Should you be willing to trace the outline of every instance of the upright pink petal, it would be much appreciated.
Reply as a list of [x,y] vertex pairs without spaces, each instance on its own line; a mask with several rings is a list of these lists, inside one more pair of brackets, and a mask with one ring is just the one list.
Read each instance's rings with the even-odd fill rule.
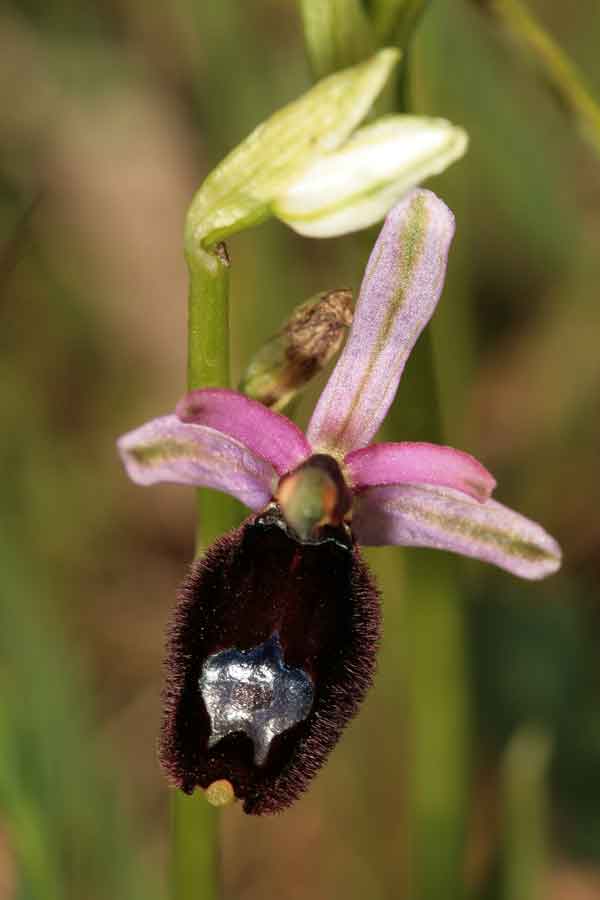
[[469,495],[481,502],[488,499],[496,485],[496,481],[483,465],[469,454],[449,447],[420,442],[403,442],[399,443],[379,443],[354,451],[346,456],[344,463],[352,482],[353,487],[357,489],[369,486],[412,483],[444,486],[453,488]]
[[118,441],[118,448],[129,477],[138,484],[149,485],[159,482],[167,482],[212,488],[231,494],[251,509],[257,511],[265,507],[272,498],[276,481],[276,474],[271,464],[254,453],[238,441],[212,428],[184,423],[175,414],[157,418],[122,436]]
[[211,388],[195,390],[185,395],[176,407],[176,414],[182,421],[211,427],[241,442],[259,456],[269,461],[281,476],[311,455],[311,447],[302,431],[288,418],[267,408],[260,403],[232,390]]
[[399,485],[368,488],[357,496],[355,502],[352,529],[358,541],[367,545],[396,545],[430,547],[451,551],[492,563],[524,578],[540,579],[555,572],[561,565],[561,551],[556,542],[540,526],[521,515],[492,500],[480,504],[464,494],[449,488],[437,488],[419,485]]
[[363,281],[351,331],[344,350],[320,398],[309,425],[307,436],[315,450],[330,453],[338,458],[369,443],[382,422],[393,399],[405,364],[418,337],[432,315],[443,287],[448,251],[454,232],[454,217],[442,201],[429,191],[417,190],[412,192],[389,213],[369,260]]

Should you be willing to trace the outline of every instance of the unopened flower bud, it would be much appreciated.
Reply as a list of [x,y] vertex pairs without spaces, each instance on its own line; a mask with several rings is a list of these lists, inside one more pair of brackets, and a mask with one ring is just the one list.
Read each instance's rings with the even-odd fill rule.
[[402,115],[383,118],[359,130],[340,148],[319,158],[299,178],[289,185],[286,193],[277,198],[273,208],[276,215],[301,234],[312,237],[328,237],[359,230],[380,221],[392,206],[413,186],[442,171],[464,154],[468,141],[465,131],[443,119]]
[[391,47],[376,53],[367,61],[324,78],[298,99],[279,110],[259,126],[219,164],[206,179],[194,198],[187,217],[186,236],[188,248],[199,245],[207,247],[232,234],[268,218],[272,213],[271,207],[275,199],[318,158],[342,145],[367,114],[399,58],[399,52]]
[[186,221],[186,247],[188,255],[275,215],[301,234],[318,237],[340,235],[364,228],[383,218],[398,199],[415,184],[442,171],[465,152],[467,141],[464,131],[443,120],[412,116],[389,116],[356,131],[385,86],[401,54],[395,48],[379,50],[366,61],[323,78],[313,88],[262,123],[211,172],[195,196]]
[[352,321],[353,309],[351,290],[340,289],[318,294],[297,306],[280,330],[255,354],[241,379],[240,390],[248,396],[277,411],[284,409],[290,402],[331,360],[339,350]]

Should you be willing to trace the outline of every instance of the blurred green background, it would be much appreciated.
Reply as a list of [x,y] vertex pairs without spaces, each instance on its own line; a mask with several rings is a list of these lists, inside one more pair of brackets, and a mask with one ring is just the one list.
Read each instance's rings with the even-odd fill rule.
[[[136,0],[9,0],[0,15],[0,367],[2,493],[0,644],[0,899],[5,900],[129,900],[167,897],[168,790],[157,763],[163,633],[181,575],[193,551],[194,512],[191,491],[168,486],[141,491],[126,480],[114,450],[115,436],[172,407],[185,387],[186,278],[181,247],[185,209],[202,178],[254,125],[311,84],[298,11],[293,0],[178,0],[155,5]],[[431,185],[456,210],[458,231],[434,336],[446,440],[479,456],[499,478],[498,498],[543,523],[565,548],[563,573],[543,584],[526,584],[475,563],[462,567],[470,716],[467,844],[464,865],[465,896],[524,900],[513,861],[522,843],[545,835],[544,880],[540,899],[600,899],[600,414],[600,166],[519,52],[475,7],[462,0],[432,0],[414,46],[412,79],[416,108],[463,124],[472,138],[468,156]],[[224,894],[228,898],[406,898],[410,840],[405,663],[411,633],[403,602],[403,560],[415,551],[380,550],[369,553],[385,595],[385,634],[376,688],[307,795],[281,818],[257,821],[229,808],[223,815]],[[310,242],[271,222],[231,240],[233,379],[296,303],[320,290],[357,285],[374,235]],[[595,97],[600,97],[600,20],[597,0],[538,0],[530,5],[582,69]],[[397,398],[393,424],[407,422],[401,438],[422,437],[418,393],[410,370]],[[433,650],[423,661],[434,683],[445,678]],[[304,398],[298,418],[305,422],[319,385]]]

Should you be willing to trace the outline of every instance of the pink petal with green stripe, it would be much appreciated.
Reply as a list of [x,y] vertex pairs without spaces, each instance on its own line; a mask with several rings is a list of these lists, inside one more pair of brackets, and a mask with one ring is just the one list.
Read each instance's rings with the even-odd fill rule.
[[207,426],[217,430],[241,442],[255,454],[270,462],[281,476],[311,455],[311,447],[303,433],[293,422],[284,416],[269,409],[260,403],[232,390],[212,388],[195,390],[185,395],[176,407],[176,415],[184,422]]
[[309,425],[307,436],[314,449],[341,458],[351,451],[366,446],[378,430],[393,400],[406,362],[418,337],[433,313],[443,286],[448,252],[454,232],[454,217],[445,204],[430,191],[418,190],[412,192],[389,213],[370,257],[363,281],[351,331],[343,352],[320,398]]
[[450,551],[491,563],[526,579],[541,579],[557,571],[561,563],[561,551],[556,541],[537,524],[493,500],[480,503],[460,492],[447,488],[418,485],[394,485],[368,488],[355,498],[352,530],[357,540],[364,545],[395,545],[436,548]]
[[272,498],[277,477],[271,464],[254,453],[234,438],[208,427],[184,423],[176,415],[168,415],[152,420],[118,439],[118,448],[129,477],[138,484],[147,485],[164,482],[212,488],[233,495],[249,508],[256,511],[263,509]]
[[421,442],[403,442],[399,443],[379,443],[354,451],[346,456],[344,463],[355,489],[378,485],[416,483],[450,487],[465,493],[482,502],[489,498],[496,485],[496,481],[483,465],[469,454],[450,447]]

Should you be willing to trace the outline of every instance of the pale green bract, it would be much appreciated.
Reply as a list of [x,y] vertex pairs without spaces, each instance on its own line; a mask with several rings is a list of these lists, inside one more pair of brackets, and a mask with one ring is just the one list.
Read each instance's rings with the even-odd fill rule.
[[441,171],[464,154],[467,146],[467,133],[445,120],[408,115],[387,116],[356,130],[383,88],[399,56],[398,50],[383,49],[364,62],[323,79],[301,98],[282,109],[253,131],[207,178],[191,203],[186,226],[186,246],[188,257],[245,228],[274,215],[301,234],[313,237],[337,236],[364,228],[381,221],[390,209],[408,190]]
[[186,242],[188,249],[200,245],[207,247],[235,232],[268,218],[274,200],[317,159],[341,146],[367,114],[400,56],[399,51],[387,48],[380,51],[364,63],[341,71],[322,80],[300,98],[281,109],[254,130],[245,141],[235,148],[207,178],[193,199],[188,215],[186,227]]
[[396,115],[383,118],[359,130],[337,150],[324,155],[315,162],[274,203],[274,213],[299,233],[313,237],[328,237],[362,229],[381,221],[390,209],[407,191],[427,178],[441,172],[464,154],[469,140],[464,130],[443,119],[406,115]]

